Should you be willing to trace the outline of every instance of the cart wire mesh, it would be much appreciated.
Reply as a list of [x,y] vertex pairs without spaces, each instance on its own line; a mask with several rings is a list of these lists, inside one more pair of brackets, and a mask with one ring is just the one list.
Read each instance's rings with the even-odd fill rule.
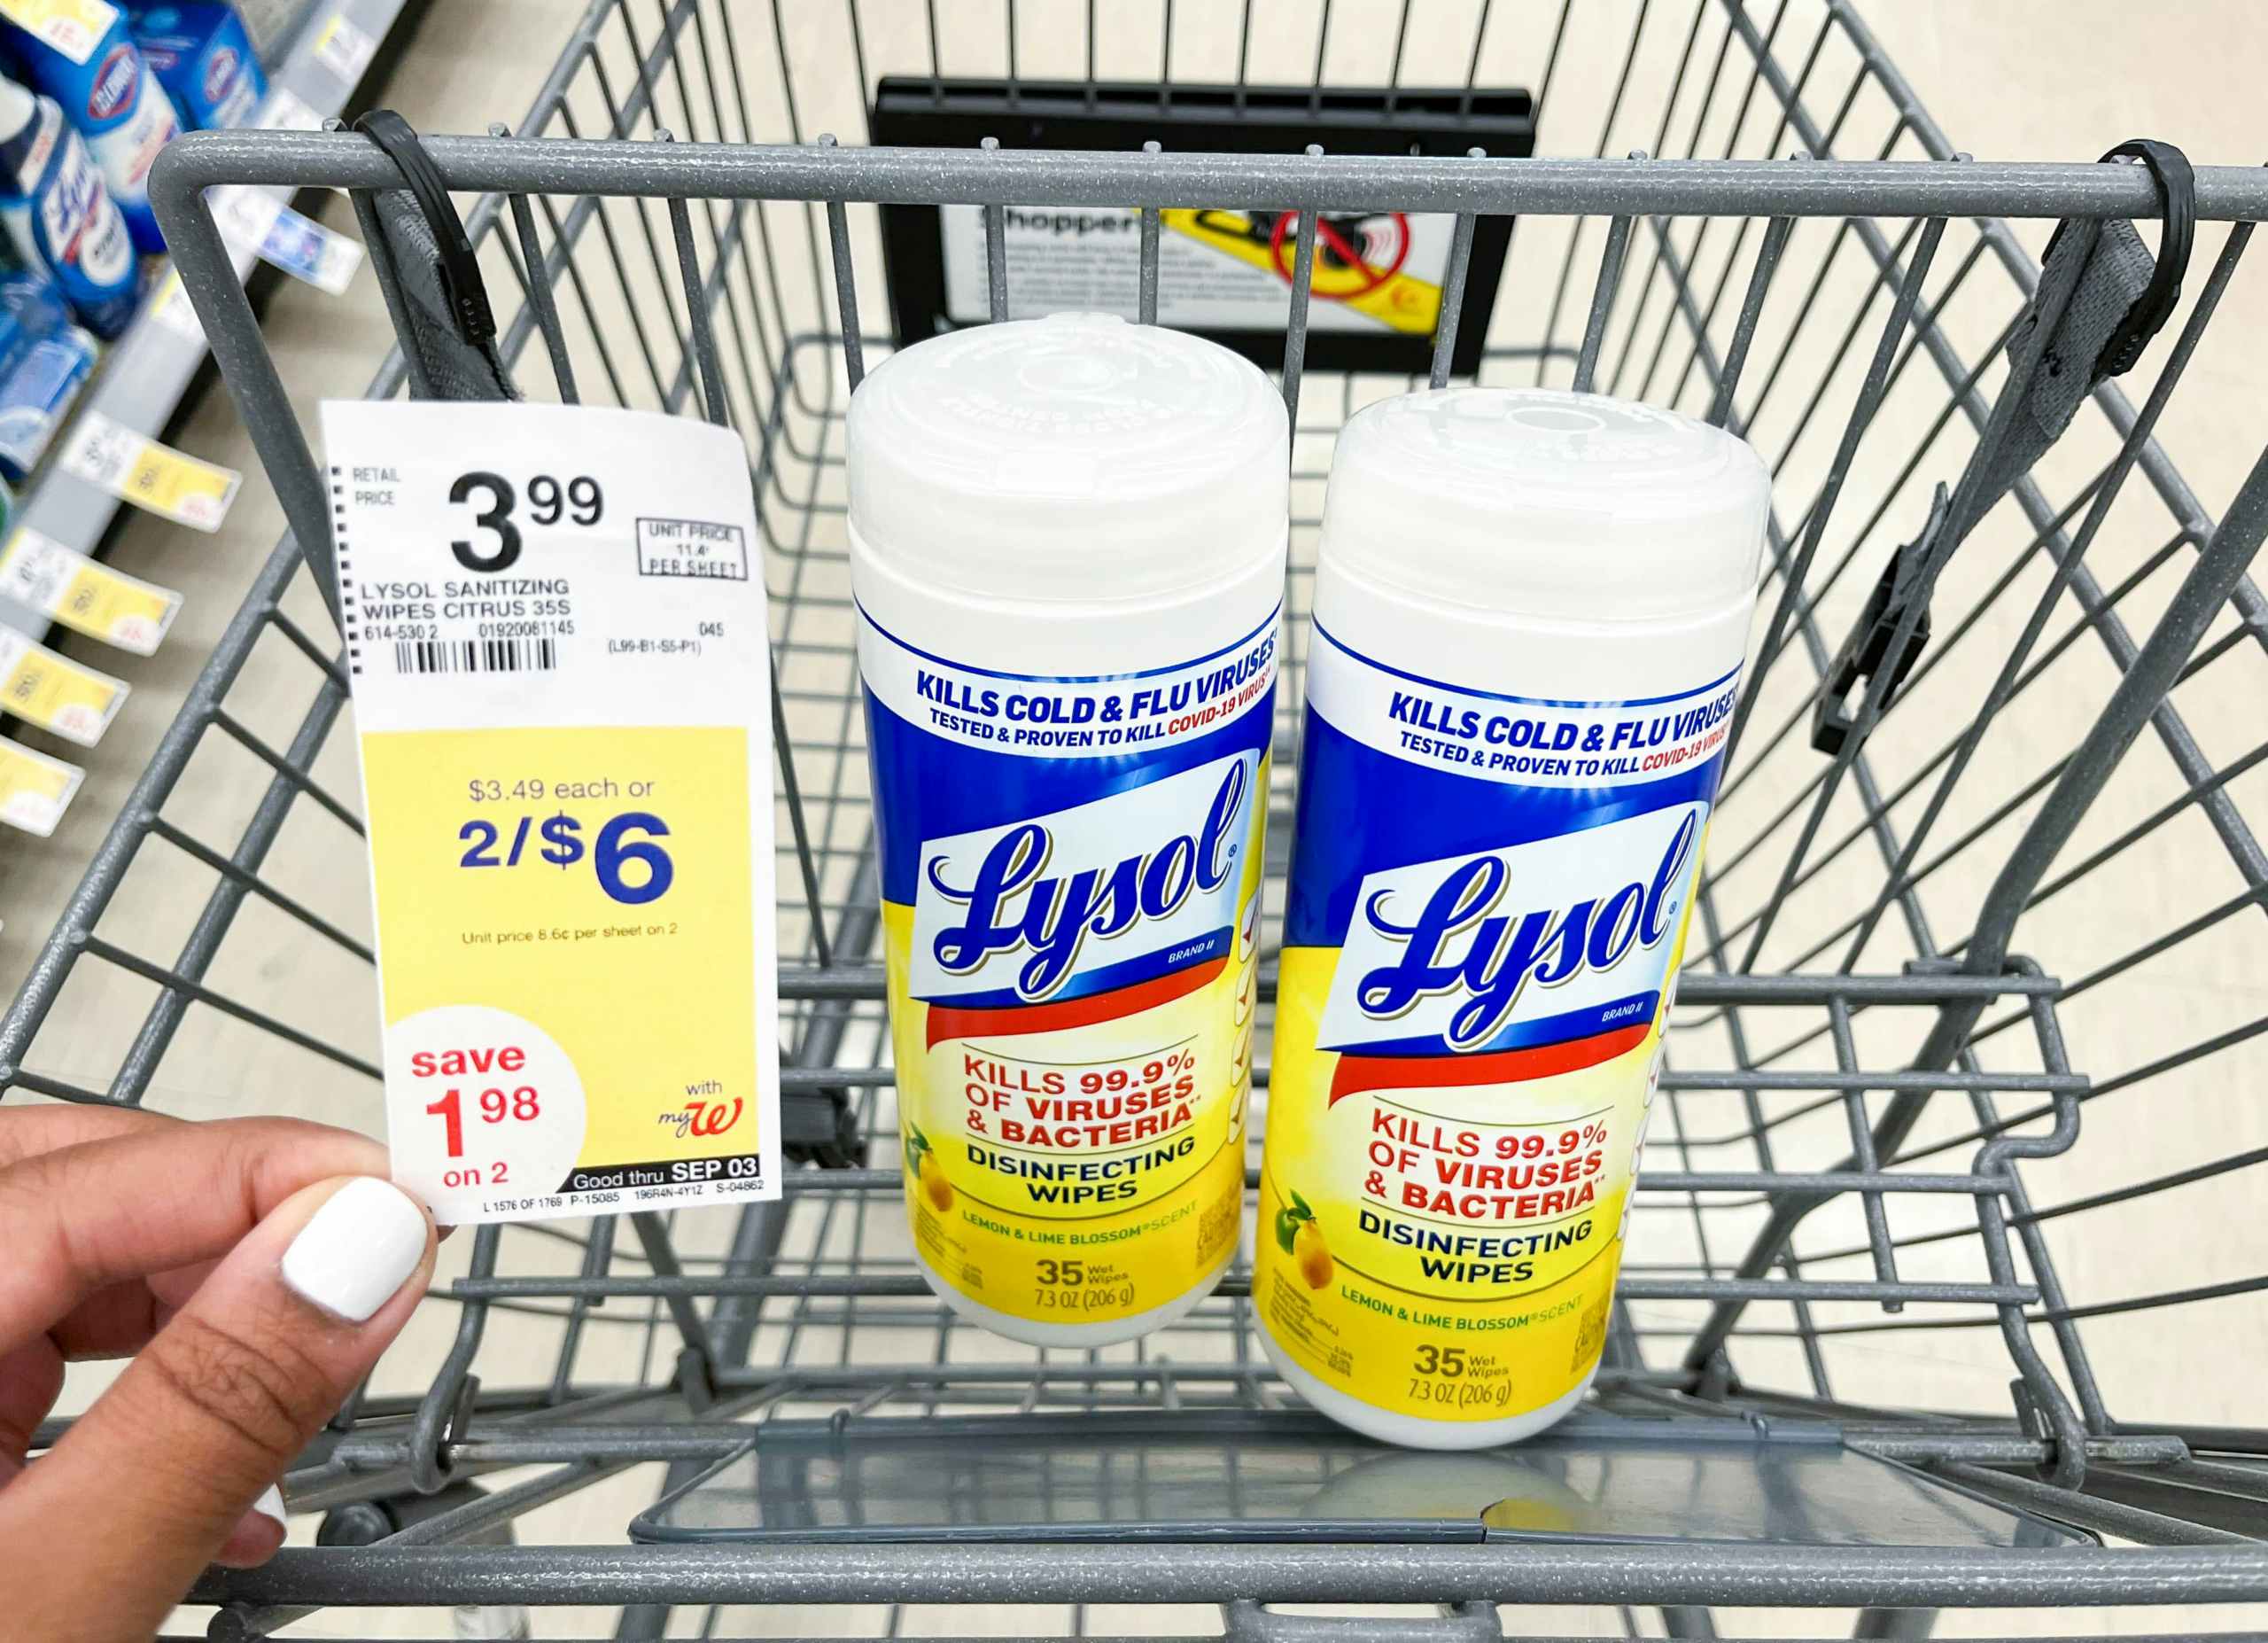
[[[797,1168],[778,1204],[497,1228],[457,1240],[419,1323],[285,1483],[328,1542],[201,1585],[216,1637],[266,1636],[317,1606],[467,1606],[463,1626],[586,1624],[621,1637],[709,1636],[784,1623],[754,1605],[841,1606],[811,1629],[1197,1630],[1239,1638],[1478,1637],[1555,1624],[1706,1636],[1715,1607],[1839,1608],[1856,1636],[1925,1635],[1936,1608],[2268,1601],[2268,1429],[2229,1343],[2260,1339],[2268,1253],[2256,1202],[2262,899],[2264,603],[2246,570],[2268,526],[2268,457],[2212,511],[2155,439],[2268,205],[2260,172],[2199,167],[2197,249],[2181,307],[2123,389],[2109,382],[1939,572],[1930,643],[1889,711],[1875,678],[1832,757],[1807,734],[1836,656],[1891,549],[1922,526],[1930,491],[2005,441],[2066,291],[2039,292],[2031,230],[2160,215],[2158,187],[2139,167],[1981,163],[1958,154],[1844,0],[1079,5],[593,0],[518,131],[429,141],[508,316],[499,343],[526,393],[706,417],[747,440],[774,623],[786,1137]],[[628,1516],[779,1422],[819,1416],[846,1431],[978,1413],[1139,1413],[1167,1427],[1293,1406],[1254,1343],[1246,1261],[1187,1319],[1122,1349],[1039,1351],[988,1337],[941,1308],[916,1273],[898,1200],[893,1102],[844,539],[843,420],[850,390],[889,347],[876,202],[983,206],[991,316],[1018,311],[1001,216],[1010,206],[1140,207],[1139,316],[1157,315],[1159,210],[1195,202],[1293,217],[1283,390],[1294,415],[1293,557],[1269,856],[1281,873],[1316,532],[1333,436],[1354,409],[1421,379],[1307,370],[1308,283],[1323,214],[1441,211],[1457,223],[1432,381],[1446,380],[1473,223],[1508,215],[1515,232],[1477,379],[1588,388],[1681,408],[1744,434],[1773,469],[1775,495],[1756,633],[1596,1406],[1624,1422],[1728,1421],[1759,1446],[1827,1423],[1844,1446],[2116,1544],[1994,1549],[1710,1540],[1583,1540],[1453,1546],[1192,1544],[623,1546]],[[179,267],[293,530],[268,559],[0,1028],[0,1084],[37,1098],[187,1106],[226,1083],[237,1106],[374,1125],[379,1104],[366,883],[321,476],[202,197],[245,183],[384,190],[397,174],[351,134],[199,135],[168,150],[155,183]],[[878,150],[856,142],[880,75],[1098,78],[1200,84],[1533,89],[1538,160]],[[155,883],[205,886],[187,921],[156,916]],[[1335,1620],[1271,1604],[1419,1605]],[[420,390],[398,351],[369,393]]]

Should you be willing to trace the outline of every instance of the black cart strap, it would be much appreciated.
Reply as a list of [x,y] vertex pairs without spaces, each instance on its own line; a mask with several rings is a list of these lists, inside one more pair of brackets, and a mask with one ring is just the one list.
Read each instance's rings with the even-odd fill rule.
[[411,126],[395,111],[377,108],[356,120],[353,128],[384,151],[401,175],[403,187],[354,196],[357,212],[371,252],[371,260],[407,360],[415,395],[456,400],[517,399],[517,393],[495,349],[496,323],[478,258],[441,176]]
[[1886,711],[1924,648],[1930,634],[1928,599],[1939,572],[1975,525],[2032,469],[2101,382],[2129,370],[2177,306],[2194,236],[2194,176],[2184,155],[2170,144],[2138,139],[2110,151],[2104,160],[2133,160],[2148,168],[2161,192],[2164,221],[2155,257],[2130,222],[2105,220],[2092,237],[2060,224],[2045,253],[2031,311],[2011,335],[2010,360],[2035,344],[2027,336],[2047,292],[2070,292],[2000,439],[1980,443],[1953,495],[1961,499],[1961,517],[1953,518],[1945,485],[1938,486],[1922,531],[1892,555],[1857,625],[1837,654],[1814,717],[1812,744],[1821,752],[1838,754],[1857,728],[1868,678],[1882,681],[1879,706]]

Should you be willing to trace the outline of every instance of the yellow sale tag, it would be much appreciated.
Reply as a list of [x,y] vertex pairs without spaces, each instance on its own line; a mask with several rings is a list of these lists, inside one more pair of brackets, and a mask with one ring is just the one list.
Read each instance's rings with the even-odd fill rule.
[[780,1183],[768,634],[745,448],[728,431],[655,414],[557,406],[348,401],[322,407],[338,568],[372,854],[390,1139],[396,1177],[449,1224],[575,1215],[778,1196]]
[[86,746],[97,744],[128,691],[125,682],[83,666],[12,630],[0,628],[0,707],[27,721]]
[[11,597],[72,629],[140,655],[155,652],[181,603],[179,594],[109,568],[27,527],[19,527],[0,551],[0,596]]
[[104,0],[0,0],[0,15],[77,64],[85,64],[118,18],[116,8]]
[[43,837],[51,834],[75,794],[85,773],[80,767],[37,752],[12,740],[0,739],[0,822]]
[[242,479],[235,471],[200,460],[142,435],[97,411],[80,417],[58,463],[62,470],[138,507],[207,533],[219,529]]

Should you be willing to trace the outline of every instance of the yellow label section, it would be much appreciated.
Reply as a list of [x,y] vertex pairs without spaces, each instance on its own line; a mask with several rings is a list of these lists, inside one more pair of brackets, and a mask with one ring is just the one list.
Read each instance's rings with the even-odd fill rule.
[[86,62],[103,36],[117,19],[117,10],[105,0],[0,0],[0,15],[79,65]]
[[82,633],[144,655],[154,650],[179,601],[166,590],[116,574],[90,561],[76,571],[58,598],[53,613],[55,619]]
[[42,837],[50,835],[84,776],[79,767],[35,752],[10,740],[0,739],[0,822]]
[[[1355,224],[1325,214],[1317,225],[1317,246],[1309,287],[1313,295],[1373,317],[1398,331],[1428,336],[1437,329],[1441,300],[1441,286],[1401,270],[1400,261],[1410,245],[1408,223],[1397,214],[1382,214],[1377,245]],[[1239,211],[1206,208],[1161,210],[1161,226],[1249,265],[1276,273],[1289,286],[1295,265],[1296,220],[1272,225]]]
[[237,487],[240,477],[233,471],[196,459],[154,441],[145,441],[118,483],[118,494],[126,501],[207,532],[218,529]]
[[[907,982],[913,909],[885,901],[883,909],[907,1207],[920,1258],[945,1282],[983,1306],[1040,1323],[1105,1323],[1148,1312],[1183,1296],[1234,1254],[1241,1213],[1257,985],[1259,894],[1265,804],[1254,805],[1231,951],[1197,987],[1111,1019],[1034,1032],[990,1029],[909,996]],[[1254,790],[1268,791],[1264,760]]]
[[1431,1083],[1454,1058],[1413,1061],[1405,1088],[1360,1081],[1335,1091],[1340,1055],[1316,1046],[1338,954],[1334,949],[1289,948],[1282,955],[1254,1287],[1254,1312],[1280,1349],[1324,1382],[1382,1410],[1440,1421],[1497,1421],[1544,1406],[1579,1385],[1601,1353],[1627,1221],[1626,1209],[1658,1066],[1658,1024],[1634,1047],[1595,1065],[1486,1084]]
[[58,463],[66,471],[133,504],[199,530],[212,532],[219,529],[241,481],[236,471],[199,459],[139,434],[108,417],[91,413],[82,417]]
[[177,593],[119,572],[27,527],[19,527],[0,549],[0,592],[79,632],[143,655],[153,654],[181,602]]
[[396,1175],[408,1183],[490,1200],[533,1196],[514,1209],[540,1212],[573,1172],[623,1171],[624,1180],[578,1186],[574,1203],[599,1211],[636,1189],[699,1186],[724,1176],[686,1167],[685,1160],[754,1159],[759,1130],[750,861],[748,733],[741,728],[659,727],[386,732],[361,738],[375,882]]
[[5,668],[4,682],[0,682],[0,704],[16,716],[88,746],[97,742],[126,693],[124,682],[84,667],[44,647],[27,643]]

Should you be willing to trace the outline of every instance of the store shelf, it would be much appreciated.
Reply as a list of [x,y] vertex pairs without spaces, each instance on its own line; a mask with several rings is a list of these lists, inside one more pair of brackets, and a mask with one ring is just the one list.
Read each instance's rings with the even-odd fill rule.
[[[208,352],[202,337],[188,327],[175,328],[153,311],[168,282],[162,275],[151,282],[140,312],[126,332],[110,346],[71,410],[70,422],[95,411],[144,436],[159,439],[195,380]],[[369,64],[360,64],[352,81],[338,72],[337,51],[324,49],[330,29],[339,19],[380,45],[414,0],[308,0],[298,20],[281,34],[268,66],[270,109],[283,98],[295,98],[320,117],[331,117],[347,106]],[[55,433],[47,457],[19,491],[13,526],[28,527],[83,553],[95,554],[122,503],[106,491],[56,468],[53,457],[69,443],[69,423]],[[50,631],[49,619],[14,601],[0,596],[0,622],[42,640]],[[246,20],[264,37],[273,27],[269,19],[252,15]]]

